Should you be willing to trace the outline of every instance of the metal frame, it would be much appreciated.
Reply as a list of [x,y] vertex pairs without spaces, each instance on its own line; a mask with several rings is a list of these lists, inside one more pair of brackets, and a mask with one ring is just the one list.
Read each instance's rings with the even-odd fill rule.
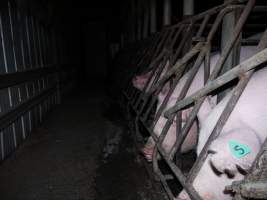
[[[143,138],[142,134],[140,131],[140,126],[144,127],[153,138],[156,143],[153,156],[153,170],[157,175],[161,182],[170,199],[174,197],[172,192],[166,181],[175,178],[181,183],[192,199],[202,199],[192,186],[194,179],[198,173],[206,157],[209,144],[218,136],[254,71],[253,69],[262,63],[267,61],[267,51],[263,50],[257,54],[228,72],[216,79],[227,57],[234,46],[238,42],[238,38],[241,32],[247,18],[254,7],[255,0],[249,0],[245,6],[240,4],[233,5],[239,1],[232,1],[216,7],[205,12],[187,19],[176,25],[169,27],[170,31],[177,27],[179,29],[182,25],[187,24],[188,29],[195,32],[195,36],[192,40],[192,43],[197,42],[188,52],[179,59],[173,54],[167,54],[170,52],[162,50],[154,60],[152,59],[151,65],[155,66],[152,74],[145,87],[139,96],[128,96],[126,91],[125,95],[129,101],[129,109],[134,111],[135,120],[134,121],[137,138]],[[238,76],[240,81],[234,89],[235,91],[217,123],[212,133],[194,165],[186,177],[180,168],[174,163],[174,157],[184,140],[191,127],[200,107],[208,94]],[[224,48],[212,74],[208,78],[209,70],[209,63],[212,40],[225,15],[230,12],[242,9],[243,11],[234,29],[234,33]],[[192,70],[189,77],[184,86],[175,106],[166,111],[165,115],[168,119],[159,137],[153,133],[153,128],[157,121],[164,111],[167,104],[168,100],[187,67],[193,62]],[[205,87],[190,97],[184,98],[199,67],[203,60],[205,61],[205,83],[207,83]],[[175,117],[177,125],[177,138],[174,146],[168,155],[162,148],[162,143]],[[171,83],[171,88],[165,99],[156,114],[152,125],[148,121],[148,117],[156,101],[156,97],[167,82]],[[166,62],[166,58],[170,58],[171,62],[171,67],[161,80],[156,79],[149,91],[147,86],[151,80],[151,78],[155,73],[159,74],[162,68],[162,63]],[[181,128],[181,111],[194,103],[193,109],[185,125]],[[158,165],[158,154],[165,161],[172,173],[167,175],[164,175]],[[258,47],[258,52],[266,47],[266,33]],[[213,24],[208,26],[208,22],[212,15],[217,15],[216,19]],[[203,30],[210,28],[207,38],[202,36]],[[198,22],[197,31],[193,30],[197,20],[202,22]],[[168,43],[173,42],[172,37],[169,37]],[[182,47],[183,40],[179,43]],[[179,45],[178,49],[182,49]]]

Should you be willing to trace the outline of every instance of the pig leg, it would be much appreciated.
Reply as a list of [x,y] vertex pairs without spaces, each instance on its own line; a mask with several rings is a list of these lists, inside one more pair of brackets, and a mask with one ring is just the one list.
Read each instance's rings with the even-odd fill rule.
[[[198,129],[196,121],[195,121],[192,126],[188,133],[187,137],[185,138],[184,142],[181,147],[181,152],[184,153],[185,153],[191,150],[196,146],[197,142],[197,133]],[[165,152],[169,153],[175,143],[176,139],[176,123],[174,122],[170,128],[162,144],[162,148],[166,151]],[[155,143],[152,137],[149,137],[148,141],[147,142],[144,147],[144,148],[141,149],[142,154],[144,155],[147,160],[147,161],[151,162],[152,161],[152,157],[155,144]],[[155,131],[155,133],[159,136],[160,132],[158,135]],[[160,130],[161,130],[164,128],[162,127]]]
[[261,145],[259,140],[256,135],[254,131],[246,127],[247,128],[239,128],[231,130],[226,133],[222,132],[220,136],[215,140],[212,143],[209,148],[209,152],[211,152],[210,161],[211,165],[217,170],[221,173],[225,173],[231,176],[235,176],[239,171],[237,170],[241,169],[245,171],[249,169],[253,162],[258,152]]
[[153,152],[155,145],[155,143],[152,137],[153,136],[150,136],[147,141],[145,145],[141,150],[141,152],[149,163],[150,161],[151,163],[152,159]]

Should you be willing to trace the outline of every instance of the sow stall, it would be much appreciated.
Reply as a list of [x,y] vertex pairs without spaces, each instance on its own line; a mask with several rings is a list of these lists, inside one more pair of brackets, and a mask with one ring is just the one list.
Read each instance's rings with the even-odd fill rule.
[[[223,127],[235,106],[239,98],[256,68],[267,62],[266,46],[267,42],[266,38],[267,34],[266,30],[257,46],[257,53],[251,57],[227,72],[221,73],[224,64],[231,51],[236,55],[239,55],[240,48],[242,41],[241,33],[248,18],[256,10],[255,5],[255,0],[248,1],[230,1],[200,14],[187,19],[175,25],[165,28],[162,32],[158,33],[144,52],[143,57],[139,55],[136,64],[139,71],[144,68],[144,64],[149,63],[146,72],[150,71],[152,72],[142,91],[140,92],[129,85],[124,94],[127,100],[129,113],[133,116],[134,133],[138,142],[146,142],[148,136],[152,136],[156,144],[153,153],[153,170],[162,184],[170,199],[172,199],[177,195],[169,185],[169,180],[176,179],[188,193],[192,199],[202,199],[196,191],[192,184],[203,164],[207,156],[207,150],[212,141],[218,137]],[[230,81],[238,79],[238,83],[233,89],[233,94],[218,121],[199,156],[194,162],[192,167],[189,172],[184,172],[181,168],[180,163],[181,159],[180,149],[196,117],[198,112],[206,97],[210,94],[217,94],[223,86],[227,86]],[[266,178],[264,164],[258,165],[260,161],[265,155],[265,145],[263,145],[263,149],[256,160],[254,165],[251,169],[259,174],[256,178],[252,179],[253,173],[249,173],[243,182],[239,183],[234,183],[233,186],[228,188],[236,193],[236,199],[242,199],[247,197],[254,198],[260,198],[254,195],[259,194],[261,198],[266,198],[266,190],[263,189],[266,184]],[[233,11],[239,13],[238,19],[235,25],[232,37],[230,37],[226,45],[222,50],[218,60],[215,65],[214,69],[210,74],[210,59],[212,51],[217,48],[215,37],[220,36],[219,32],[224,16]],[[199,68],[202,63],[204,63],[204,80],[205,86],[194,94],[186,97],[186,94]],[[175,105],[165,111],[165,109],[171,96],[180,80],[188,70],[190,73],[176,101]],[[175,119],[176,125],[176,138],[175,143],[172,147],[170,152],[166,152],[163,147],[163,141]],[[162,128],[159,138],[154,132],[154,128],[159,119],[163,115],[168,119],[163,129]],[[155,110],[158,96],[166,84],[170,84],[170,89],[160,106]],[[190,115],[182,127],[181,111],[190,107],[192,110]],[[160,162],[164,162],[168,172],[159,165]],[[254,196],[248,196],[253,189],[260,192],[253,192]],[[164,74],[162,73],[167,65],[168,71]],[[234,63],[239,64],[238,59]],[[250,184],[251,179],[255,181]],[[155,48],[156,41],[158,46]],[[161,161],[157,160],[160,156]]]

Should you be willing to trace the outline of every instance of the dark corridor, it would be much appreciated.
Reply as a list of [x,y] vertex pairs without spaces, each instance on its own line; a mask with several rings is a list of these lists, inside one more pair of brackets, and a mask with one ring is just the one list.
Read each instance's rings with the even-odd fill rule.
[[134,200],[152,199],[156,194],[152,192],[152,186],[141,163],[136,155],[136,150],[119,108],[115,102],[110,101],[103,89],[97,87],[97,91],[87,95],[86,92],[89,88],[76,92],[60,105],[51,112],[48,117],[41,126],[33,130],[32,134],[28,138],[18,149],[16,153],[9,157],[0,167],[0,187],[1,199],[10,200],[90,200],[98,199],[107,200],[115,199]]
[[[199,69],[203,69],[203,78],[198,77],[196,92],[200,90],[239,63],[242,45],[257,47],[253,55],[257,55],[261,58],[253,57],[259,66],[266,63],[267,32],[266,28],[267,4],[265,0],[206,0],[201,3],[196,0],[106,0],[98,1],[66,0],[1,0],[0,5],[0,200],[185,200],[181,195],[190,195],[186,200],[206,200],[193,185],[201,167],[208,154],[214,152],[206,149],[216,138],[212,138],[207,134],[208,139],[203,154],[197,155],[196,151],[202,120],[198,120],[198,112],[207,95],[219,97],[224,89],[237,83],[237,79],[248,82],[250,77],[245,73],[257,67],[255,63],[246,71],[240,67],[240,73],[226,78],[203,95],[192,98],[187,105],[181,108],[174,107],[184,100]],[[240,195],[231,188],[226,194],[222,183],[220,191],[216,193],[217,185],[210,181],[215,190],[209,188],[204,184],[199,184],[201,189],[206,189],[226,198],[218,200],[228,200],[234,195]],[[194,123],[196,129],[194,133],[195,146],[187,152],[182,152],[182,146]],[[228,180],[233,178],[228,169],[217,171],[209,162],[208,169],[216,178],[222,175]],[[206,120],[219,104],[217,100],[205,114]],[[219,56],[215,72],[210,75],[215,64],[211,56]],[[200,106],[189,113],[184,117],[185,109],[191,109],[191,106]],[[184,83],[179,94],[175,87],[180,85],[182,79]],[[171,136],[165,144],[165,139],[172,126]],[[247,85],[242,85],[239,96]],[[241,169],[242,178],[247,171]],[[232,165],[238,170],[239,165]],[[166,122],[158,123],[159,119]]]
[[1,82],[0,101],[0,110],[4,117],[1,122],[0,147],[1,162],[0,169],[0,200],[7,200],[113,200],[133,200],[154,199],[158,194],[154,192],[152,186],[142,165],[128,128],[124,114],[116,96],[124,85],[124,81],[117,83],[116,73],[112,68],[114,64],[114,57],[118,50],[118,44],[121,38],[119,34],[122,30],[122,7],[126,5],[121,1],[113,2],[109,1],[89,3],[83,1],[25,0],[11,1],[1,1],[0,8],[0,31],[2,43],[0,49],[0,73],[12,73]]

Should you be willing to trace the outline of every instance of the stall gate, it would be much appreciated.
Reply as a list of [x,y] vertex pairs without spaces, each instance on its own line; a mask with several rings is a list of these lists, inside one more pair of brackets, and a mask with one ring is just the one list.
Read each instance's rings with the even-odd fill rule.
[[44,118],[53,107],[60,102],[62,84],[62,80],[66,80],[68,71],[71,67],[62,68],[65,53],[58,48],[64,44],[59,34],[50,28],[35,17],[31,15],[29,11],[18,8],[14,1],[1,3],[0,14],[0,36],[1,40],[0,49],[0,107],[1,114],[0,121],[0,152],[1,160],[3,160],[16,149],[37,125],[42,122]]
[[[167,181],[171,179],[177,179],[189,195],[191,199],[198,200],[202,199],[195,189],[192,184],[203,164],[207,156],[207,150],[212,141],[218,136],[231,113],[254,71],[254,69],[267,61],[266,40],[267,32],[265,32],[257,47],[257,54],[253,56],[224,74],[220,75],[222,67],[231,51],[239,51],[241,43],[241,36],[242,29],[248,17],[253,10],[255,5],[255,0],[243,1],[234,1],[234,0],[187,19],[175,25],[166,28],[156,36],[154,42],[157,41],[159,45],[156,49],[152,41],[143,55],[146,60],[149,50],[151,58],[149,66],[147,67],[151,74],[142,91],[140,92],[129,85],[124,94],[128,102],[129,113],[134,113],[134,120],[135,130],[138,140],[142,138],[143,142],[150,135],[156,143],[153,153],[153,170],[161,182],[170,199],[173,199],[175,196]],[[215,127],[200,154],[194,163],[188,174],[184,173],[175,161],[179,159],[180,154],[179,151],[191,127],[202,104],[210,93],[217,94],[220,87],[237,78],[239,79],[238,83],[233,89],[233,95],[218,120]],[[233,35],[229,40],[227,44],[222,51],[216,64],[212,72],[210,74],[210,63],[211,51],[214,46],[214,39],[220,30],[220,26],[225,15],[234,11],[240,14],[235,25]],[[205,87],[190,96],[186,97],[186,94],[200,66],[204,61],[204,77]],[[188,70],[189,74],[174,106],[166,109],[170,97],[179,81]],[[176,125],[176,140],[170,151],[166,152],[163,147],[163,142],[175,119]],[[167,84],[171,85],[169,91],[161,104],[157,108],[152,122],[148,119],[157,103],[157,97]],[[167,119],[159,137],[155,134],[154,129],[159,119],[163,114]],[[190,106],[192,109],[184,125],[182,126],[181,114],[183,109],[188,109]],[[163,172],[159,165],[158,157],[162,158],[169,168],[169,173]],[[142,62],[142,56],[136,64],[139,69]],[[186,43],[190,43],[191,49],[184,49]],[[169,68],[165,74],[163,72],[165,67]],[[195,37],[188,37],[193,34]]]

